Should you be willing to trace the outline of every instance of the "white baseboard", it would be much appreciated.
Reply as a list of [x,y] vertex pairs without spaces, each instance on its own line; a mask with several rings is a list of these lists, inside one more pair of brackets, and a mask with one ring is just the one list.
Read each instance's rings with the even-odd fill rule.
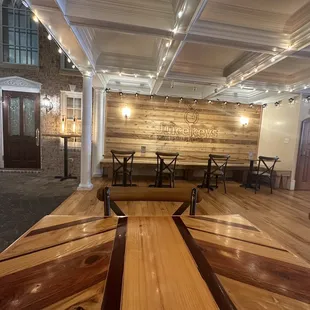
[[290,188],[288,189],[292,190],[295,190],[295,185],[296,181],[295,180],[291,180],[290,184]]

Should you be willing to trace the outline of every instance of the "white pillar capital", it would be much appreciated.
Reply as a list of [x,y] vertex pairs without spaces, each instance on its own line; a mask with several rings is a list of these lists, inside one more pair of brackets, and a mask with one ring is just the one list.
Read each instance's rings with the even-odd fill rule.
[[80,182],[78,190],[90,190],[93,186],[91,182],[91,162],[92,130],[92,74],[83,74],[83,89],[82,126],[81,151],[81,165]]

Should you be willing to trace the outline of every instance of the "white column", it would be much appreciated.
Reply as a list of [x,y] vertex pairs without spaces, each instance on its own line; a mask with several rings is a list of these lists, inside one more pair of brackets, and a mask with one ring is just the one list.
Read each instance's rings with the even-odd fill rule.
[[93,123],[94,127],[93,134],[93,141],[92,164],[92,176],[102,176],[102,170],[100,167],[100,162],[103,158],[104,152],[105,128],[105,121],[106,99],[106,94],[103,88],[95,88],[94,107],[94,119]]
[[81,150],[81,161],[80,178],[80,182],[78,190],[91,190],[93,186],[91,182],[91,162],[92,128],[92,73],[85,74],[84,72],[83,77],[83,98],[82,121],[82,127]]

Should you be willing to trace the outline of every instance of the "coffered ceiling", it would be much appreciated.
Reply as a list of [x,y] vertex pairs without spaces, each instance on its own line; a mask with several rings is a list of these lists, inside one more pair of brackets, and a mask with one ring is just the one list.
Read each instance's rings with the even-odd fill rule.
[[27,0],[30,7],[81,71],[93,71],[96,75],[97,86],[109,88],[113,91],[134,92],[215,100],[226,100],[247,103],[263,103],[302,92],[308,92],[310,85],[310,1],[304,0],[134,0]]

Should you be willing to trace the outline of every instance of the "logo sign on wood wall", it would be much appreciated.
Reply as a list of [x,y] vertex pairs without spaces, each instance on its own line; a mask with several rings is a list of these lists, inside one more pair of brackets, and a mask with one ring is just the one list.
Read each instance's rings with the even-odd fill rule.
[[159,140],[176,141],[174,140],[195,141],[199,141],[206,138],[216,138],[218,135],[218,130],[213,127],[206,124],[200,124],[199,119],[199,113],[196,109],[194,104],[187,105],[187,109],[184,114],[184,119],[185,123],[179,124],[171,121],[169,122],[162,122],[160,125],[160,133],[157,138]]

